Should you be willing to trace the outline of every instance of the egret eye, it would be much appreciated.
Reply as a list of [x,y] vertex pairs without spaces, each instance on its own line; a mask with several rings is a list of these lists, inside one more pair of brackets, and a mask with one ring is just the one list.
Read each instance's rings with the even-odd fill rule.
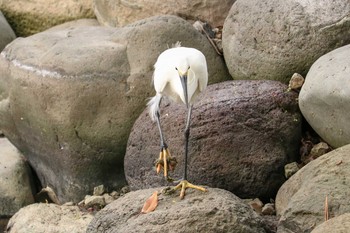
[[175,71],[176,69],[178,71],[177,67],[175,67]]
[[188,66],[188,71],[190,68],[190,66]]

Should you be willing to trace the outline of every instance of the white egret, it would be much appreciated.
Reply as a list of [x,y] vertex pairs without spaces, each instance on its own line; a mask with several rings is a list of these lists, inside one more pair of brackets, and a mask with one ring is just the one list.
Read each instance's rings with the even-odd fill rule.
[[153,79],[156,94],[148,103],[150,115],[153,121],[156,121],[160,133],[161,149],[159,159],[156,164],[157,168],[157,174],[163,166],[165,179],[169,180],[168,173],[168,169],[173,170],[176,164],[176,159],[171,156],[164,138],[160,122],[160,112],[159,108],[162,97],[166,96],[176,102],[185,104],[188,109],[184,134],[185,136],[185,150],[184,173],[183,178],[174,190],[181,189],[180,195],[181,199],[184,198],[186,188],[194,188],[203,191],[207,191],[202,187],[193,185],[187,181],[188,142],[190,133],[190,125],[192,106],[198,94],[202,92],[207,87],[208,77],[207,66],[205,57],[202,52],[193,48],[181,47],[179,41],[174,47],[167,50],[160,54],[154,66],[155,69]]

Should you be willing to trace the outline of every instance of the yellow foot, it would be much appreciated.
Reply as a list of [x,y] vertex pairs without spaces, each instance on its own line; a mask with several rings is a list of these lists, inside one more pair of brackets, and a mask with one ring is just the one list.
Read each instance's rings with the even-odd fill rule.
[[171,156],[171,155],[168,149],[167,148],[163,148],[160,153],[159,158],[156,162],[156,169],[158,175],[163,167],[164,172],[164,177],[169,181],[171,181],[171,179],[168,175],[168,170],[173,171],[174,171],[175,167],[177,163],[176,158]]
[[181,199],[183,199],[185,196],[185,192],[187,188],[190,188],[200,190],[200,191],[207,192],[207,189],[204,188],[200,186],[194,185],[190,183],[186,180],[182,180],[178,185],[173,188],[174,191],[180,189],[181,187],[180,198]]

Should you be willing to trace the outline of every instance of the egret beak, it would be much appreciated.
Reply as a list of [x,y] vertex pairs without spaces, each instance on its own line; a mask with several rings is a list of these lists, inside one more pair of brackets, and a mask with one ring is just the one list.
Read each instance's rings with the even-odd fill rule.
[[181,74],[180,77],[181,83],[183,88],[185,101],[187,109],[189,104],[188,102],[188,98],[187,83],[187,71],[185,74]]

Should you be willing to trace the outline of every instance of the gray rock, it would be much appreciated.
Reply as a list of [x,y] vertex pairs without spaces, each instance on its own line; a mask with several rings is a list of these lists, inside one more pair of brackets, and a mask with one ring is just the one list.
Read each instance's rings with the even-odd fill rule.
[[101,185],[94,187],[93,195],[98,196],[102,195],[105,191],[105,189],[104,185]]
[[34,203],[34,199],[33,194],[34,190],[33,184],[32,175],[31,171],[27,162],[21,153],[5,138],[0,138],[0,206],[0,217],[12,216],[21,208],[27,205]]
[[264,205],[261,212],[264,215],[275,215],[276,213],[275,206],[276,205],[272,203],[268,203]]
[[70,24],[65,28],[43,32],[30,37],[17,39],[0,55],[0,70],[3,74],[0,78],[0,127],[19,149],[23,150],[36,171],[43,186],[48,185],[53,188],[62,203],[69,201],[78,202],[97,185],[104,184],[109,191],[125,185],[123,162],[127,140],[134,121],[146,106],[147,98],[153,95],[153,89],[151,85],[153,66],[159,54],[174,42],[182,41],[182,45],[197,48],[206,55],[211,83],[222,81],[230,78],[222,58],[217,54],[205,37],[198,32],[186,21],[174,16],[158,16],[121,28],[74,26]]
[[67,233],[85,233],[88,224],[89,224],[93,217],[92,215],[85,212],[81,212],[77,206],[61,206],[53,204],[36,203],[23,208],[14,215],[10,220],[7,227],[7,233],[29,233],[33,232],[38,233],[44,232]]
[[0,12],[0,48],[0,52],[4,49],[6,45],[10,43],[10,42],[16,38],[16,36],[12,29],[5,18],[1,11]]
[[289,178],[296,173],[299,169],[298,163],[296,162],[291,162],[293,163],[286,164],[284,168],[285,172],[285,177],[288,179]]
[[29,1],[13,0],[2,0],[0,3],[0,8],[14,27],[13,28],[18,36],[28,36],[45,30],[53,26],[69,21],[82,18],[95,18],[92,5],[92,0],[67,0],[63,2],[59,2],[55,0],[33,0]]
[[[242,81],[229,81],[209,86],[193,107],[190,139],[189,144],[189,155],[188,178],[190,182],[221,188],[231,191],[236,195],[242,198],[258,198],[268,199],[275,196],[279,188],[285,180],[283,168],[285,164],[294,160],[298,152],[301,133],[301,116],[297,104],[297,94],[293,92],[286,92],[287,86],[279,82],[273,81]],[[159,134],[156,124],[150,120],[146,109],[137,120],[130,135],[124,163],[126,177],[131,189],[138,189],[159,186],[168,184],[161,175],[156,174],[154,162],[159,157]],[[165,136],[171,154],[177,158],[178,164],[174,173],[169,174],[175,179],[182,178],[184,166],[184,138],[183,133],[186,111],[184,106],[164,101],[161,107],[161,120]]]
[[325,233],[329,232],[336,233],[345,233],[349,232],[350,226],[350,213],[347,213],[340,215],[330,219],[329,220],[322,223],[315,228],[311,233]]
[[306,77],[306,79],[299,96],[299,105],[303,115],[315,131],[329,144],[333,147],[336,148],[350,143],[350,105],[348,104],[350,100],[350,86],[345,84],[349,81],[350,60],[348,59],[350,55],[350,45],[348,45],[337,49],[319,58],[312,66]]
[[309,157],[310,156],[313,158],[317,158],[323,155],[324,154],[328,153],[331,149],[328,145],[328,144],[324,142],[321,142],[313,146],[310,152],[310,153]]
[[296,72],[304,76],[315,60],[324,54],[336,48],[350,43],[350,2],[342,0],[312,0],[308,1],[302,0],[237,0],[233,5],[224,24],[223,31],[223,47],[225,59],[229,70],[234,79],[268,79],[277,80],[287,83],[292,74]]
[[324,217],[325,199],[328,198],[329,214],[330,217],[340,215],[344,213],[350,212],[350,197],[349,193],[350,171],[350,145],[347,145],[326,154],[309,163],[301,169],[288,180],[283,185],[278,192],[276,199],[276,207],[277,215],[281,216],[279,222],[278,229],[278,233],[291,232],[311,232],[313,228],[324,221]]
[[210,1],[200,0],[194,0],[190,1],[184,0],[173,1],[169,0],[165,1],[149,0],[134,0],[130,2],[114,0],[94,0],[94,12],[99,22],[103,25],[115,27],[124,26],[135,21],[158,15],[176,15],[189,20],[200,20],[205,21],[215,27],[222,26],[227,15],[231,7],[235,0],[214,0]]
[[230,192],[224,190],[208,188],[208,192],[202,192],[188,189],[185,199],[181,200],[179,198],[178,193],[170,195],[160,195],[157,208],[154,211],[147,214],[139,214],[146,200],[158,189],[154,189],[140,190],[129,193],[115,201],[97,213],[95,217],[88,226],[87,233],[95,233],[102,232],[106,233],[131,232],[181,232],[185,233],[190,232],[240,232],[251,233],[265,232],[263,221],[251,208]]
[[97,206],[102,207],[106,205],[106,204],[105,200],[103,196],[87,196],[84,201],[85,206],[88,207]]

